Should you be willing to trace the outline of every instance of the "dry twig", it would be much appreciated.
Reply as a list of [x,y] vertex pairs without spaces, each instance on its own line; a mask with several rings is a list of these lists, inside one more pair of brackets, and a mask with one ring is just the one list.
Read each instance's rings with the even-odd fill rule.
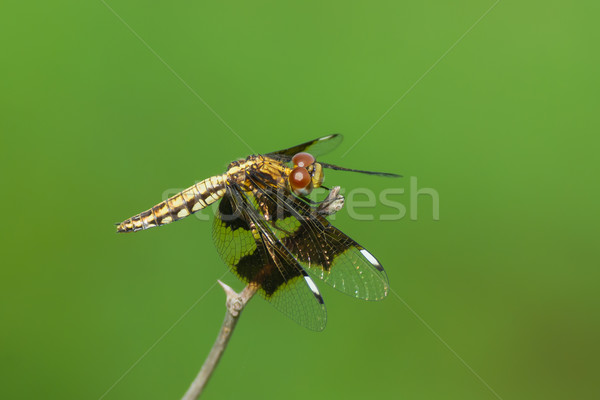
[[225,318],[218,336],[199,373],[182,399],[183,400],[195,400],[199,397],[211,376],[225,350],[231,336],[241,313],[247,303],[256,292],[257,288],[253,285],[249,285],[239,294],[235,292],[232,288],[220,281],[218,281],[223,288],[227,296],[226,305],[227,310]]

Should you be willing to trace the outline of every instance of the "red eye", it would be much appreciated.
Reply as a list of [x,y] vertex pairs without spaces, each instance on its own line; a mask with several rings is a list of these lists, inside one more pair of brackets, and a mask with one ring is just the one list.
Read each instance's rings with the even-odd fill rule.
[[303,167],[297,167],[292,170],[289,176],[289,180],[292,188],[294,191],[299,190],[305,189],[309,185],[311,181],[311,177],[307,170]]
[[315,162],[315,158],[310,154],[305,152],[300,152],[293,156],[292,161],[294,165],[294,166],[303,167],[307,167]]

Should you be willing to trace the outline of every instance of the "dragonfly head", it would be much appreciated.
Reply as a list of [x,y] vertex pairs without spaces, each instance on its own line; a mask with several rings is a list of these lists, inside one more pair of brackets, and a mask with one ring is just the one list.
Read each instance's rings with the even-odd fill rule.
[[315,162],[315,158],[309,153],[301,152],[293,156],[292,161],[294,167],[288,177],[291,189],[296,195],[308,195],[315,188],[321,186],[323,179],[323,175],[322,166],[318,163]]

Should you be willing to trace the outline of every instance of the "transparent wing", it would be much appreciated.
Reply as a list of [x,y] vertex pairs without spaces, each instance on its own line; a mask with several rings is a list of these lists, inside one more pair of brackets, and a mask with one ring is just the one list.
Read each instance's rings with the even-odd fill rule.
[[270,212],[271,217],[269,223],[281,242],[286,248],[307,271],[310,275],[323,281],[340,291],[354,297],[369,300],[381,300],[387,295],[389,288],[387,275],[378,260],[362,246],[332,225],[310,205],[282,188],[275,188],[260,181],[260,177],[253,177],[256,183],[259,200],[266,208],[279,209],[275,212]]
[[218,252],[224,261],[239,278],[247,283],[253,283],[257,285],[262,296],[284,314],[309,329],[319,331],[324,329],[326,322],[326,310],[322,297],[313,281],[292,255],[270,230],[258,210],[256,200],[237,188],[231,187],[221,201],[213,226],[213,236]]
[[296,154],[300,152],[307,152],[311,154],[316,158],[329,152],[339,146],[343,139],[342,134],[333,134],[327,136],[315,139],[290,148],[273,152],[266,154],[268,156],[286,161],[289,161]]

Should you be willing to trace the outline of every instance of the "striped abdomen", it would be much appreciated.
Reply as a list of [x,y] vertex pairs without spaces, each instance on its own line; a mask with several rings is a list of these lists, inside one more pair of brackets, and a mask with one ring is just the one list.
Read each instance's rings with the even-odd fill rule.
[[221,175],[206,179],[198,183],[170,198],[156,205],[150,209],[128,219],[119,224],[117,228],[117,232],[131,232],[167,224],[185,217],[213,203],[221,198],[225,194],[226,180],[226,175]]

